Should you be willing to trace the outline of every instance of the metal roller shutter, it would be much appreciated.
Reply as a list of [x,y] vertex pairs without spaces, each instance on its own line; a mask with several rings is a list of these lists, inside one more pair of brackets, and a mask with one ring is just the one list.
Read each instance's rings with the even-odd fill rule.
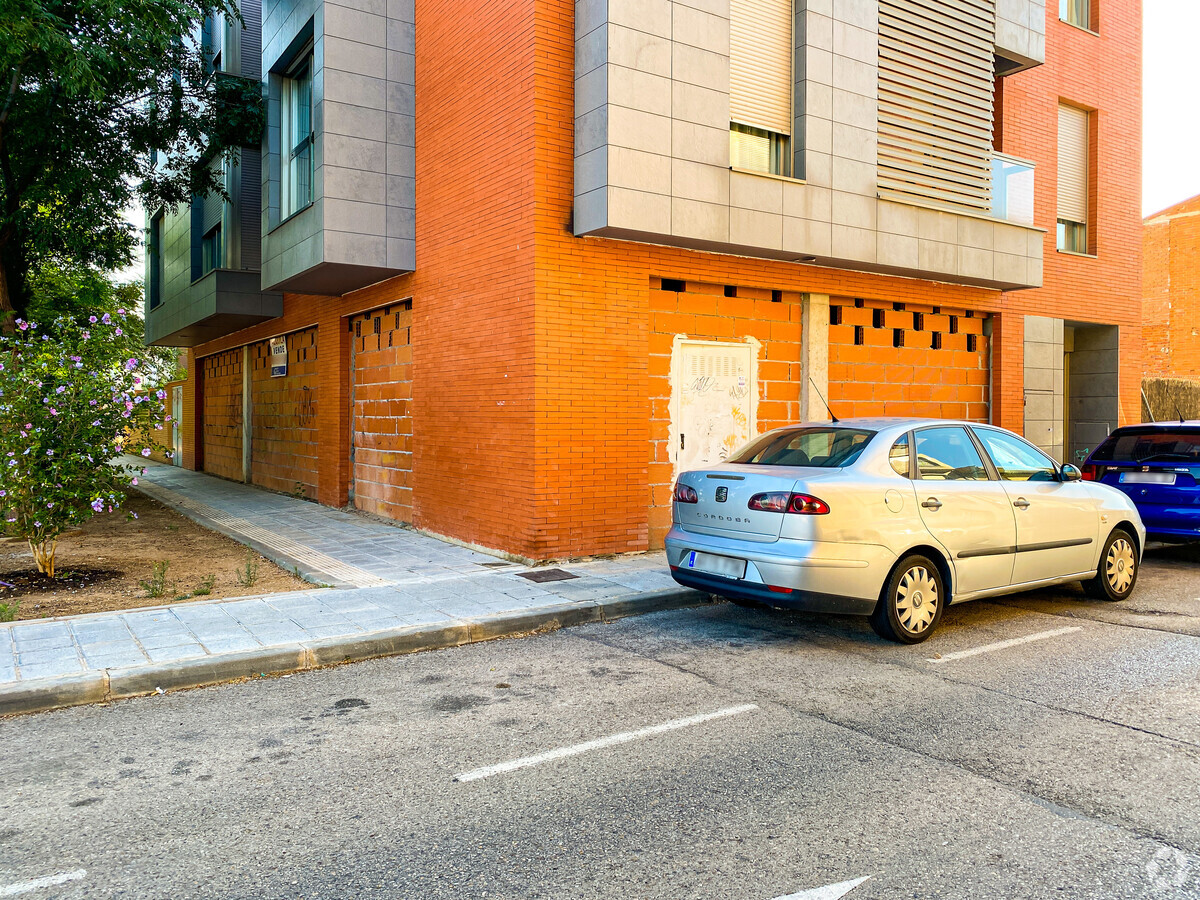
[[793,81],[792,62],[794,51],[792,37],[793,8],[791,0],[730,0],[730,113],[732,121],[788,136],[792,134],[794,114],[792,100]]
[[1087,174],[1089,114],[1085,111],[1075,107],[1060,104],[1058,119],[1058,189],[1057,218],[1079,223],[1086,223],[1088,208],[1087,196],[1088,190]]
[[948,208],[988,214],[991,206],[991,169],[993,116],[995,20],[994,0],[879,0],[879,131],[878,170],[880,195],[903,201],[914,197]]

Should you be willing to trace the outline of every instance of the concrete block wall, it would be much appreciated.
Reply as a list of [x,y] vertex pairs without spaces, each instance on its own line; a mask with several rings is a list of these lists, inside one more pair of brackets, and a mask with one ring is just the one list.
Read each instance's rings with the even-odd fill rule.
[[996,0],[996,52],[1017,66],[1014,71],[1042,64],[1046,61],[1046,0]]
[[575,233],[650,241],[708,250],[939,279],[988,287],[1017,288],[1042,284],[1042,231],[987,218],[919,208],[877,198],[878,94],[878,4],[843,0],[801,0],[796,7],[796,166],[804,180],[729,169],[729,6],[727,0],[649,0],[638,4],[575,0]]
[[[1121,421],[1120,383],[1121,355],[1120,329],[1116,326],[1093,325],[1089,326],[1076,325],[1071,328],[1071,339],[1067,342],[1073,347],[1069,361],[1068,414],[1070,433],[1066,438],[1068,462],[1077,463],[1084,451],[1092,451]],[[1139,407],[1129,411],[1133,417],[1138,417]]]
[[1024,437],[1060,462],[1071,462],[1064,459],[1064,321],[1060,319],[1038,316],[1025,316],[1024,324]]
[[[264,68],[268,70],[268,125],[263,144],[263,287],[340,294],[415,268],[414,0],[382,0],[369,4],[315,0],[268,0],[264,20]],[[313,56],[313,187],[312,205],[281,222],[279,186],[281,176],[280,95],[283,72],[311,37]]]

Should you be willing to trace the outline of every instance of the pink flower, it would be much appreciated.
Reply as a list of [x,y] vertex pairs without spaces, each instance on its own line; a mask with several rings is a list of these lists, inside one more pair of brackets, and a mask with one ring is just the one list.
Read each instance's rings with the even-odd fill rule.
[[141,452],[144,457],[149,457],[152,452],[150,448],[144,448]]

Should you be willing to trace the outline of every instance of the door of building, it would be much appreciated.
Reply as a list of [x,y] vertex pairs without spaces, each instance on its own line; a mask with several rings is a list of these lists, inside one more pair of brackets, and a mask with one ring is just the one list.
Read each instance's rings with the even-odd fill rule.
[[680,340],[674,348],[672,375],[673,384],[671,437],[676,476],[680,471],[722,462],[756,434],[757,379],[754,347],[747,343],[726,343]]
[[351,502],[356,508],[403,522],[412,522],[412,355],[411,340],[412,306],[410,299],[355,316],[350,319],[350,336]]
[[181,385],[172,386],[171,426],[172,446],[172,463],[177,466],[182,466],[182,452],[183,446],[181,425],[183,410],[183,390]]

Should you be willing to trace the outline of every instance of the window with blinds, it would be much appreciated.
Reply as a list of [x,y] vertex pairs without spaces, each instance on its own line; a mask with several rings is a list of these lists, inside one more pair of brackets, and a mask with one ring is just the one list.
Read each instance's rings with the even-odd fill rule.
[[1065,104],[1060,104],[1058,118],[1058,179],[1057,202],[1057,248],[1064,251],[1082,253],[1088,252],[1087,226],[1088,222],[1089,115],[1087,111]]
[[995,22],[994,0],[879,0],[879,53],[878,174],[880,195],[903,202],[914,198],[956,211],[988,214],[991,208]]
[[732,166],[787,176],[791,174],[791,136],[794,122],[792,61],[794,53],[792,34],[793,14],[792,0],[730,0],[730,106],[731,128],[730,145]]

